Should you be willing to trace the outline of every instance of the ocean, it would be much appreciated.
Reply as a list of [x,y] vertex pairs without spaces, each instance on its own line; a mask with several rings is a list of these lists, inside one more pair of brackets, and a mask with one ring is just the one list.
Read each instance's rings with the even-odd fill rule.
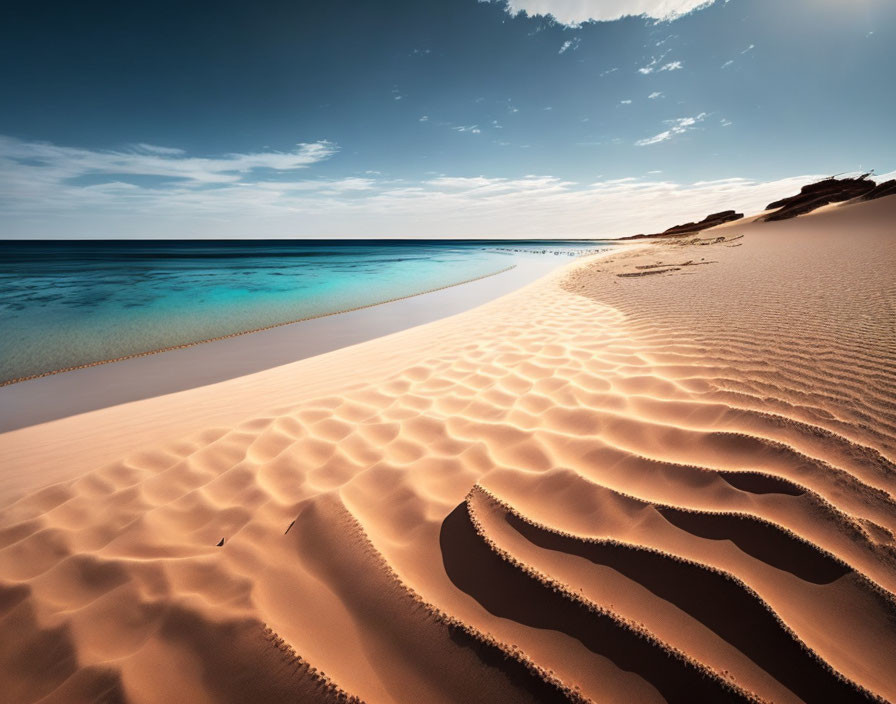
[[385,302],[501,272],[524,259],[551,257],[559,261],[612,244],[598,241],[318,240],[260,240],[188,241],[0,241],[0,383],[55,371],[202,341],[289,322]]

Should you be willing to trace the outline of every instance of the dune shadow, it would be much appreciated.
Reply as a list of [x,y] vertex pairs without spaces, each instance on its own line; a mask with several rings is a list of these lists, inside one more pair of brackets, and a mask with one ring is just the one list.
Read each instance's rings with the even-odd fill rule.
[[508,656],[499,648],[476,637],[459,627],[449,626],[449,635],[452,642],[457,646],[468,649],[479,658],[482,663],[499,671],[514,686],[524,691],[537,702],[547,704],[567,704],[571,701],[577,701],[577,698],[568,696],[557,687],[528,668],[523,662]]
[[780,478],[755,472],[735,471],[730,472],[718,471],[719,477],[731,486],[745,492],[761,495],[766,494],[781,494],[791,496],[801,496],[805,494],[806,490],[790,481]]
[[868,701],[860,692],[835,676],[784,629],[774,616],[756,597],[736,581],[720,573],[655,552],[635,547],[609,543],[593,543],[558,534],[535,526],[511,514],[507,514],[506,519],[511,526],[532,543],[540,547],[582,557],[596,564],[612,568],[690,615],[740,651],[773,677],[805,701]]
[[788,572],[805,581],[821,585],[830,583],[851,572],[850,568],[812,545],[801,540],[778,527],[746,516],[695,512],[661,506],[655,508],[669,522],[680,529],[698,537],[715,540],[729,540],[745,553],[773,567]]
[[592,611],[584,605],[560,594],[503,559],[478,535],[468,513],[466,504],[462,503],[442,522],[440,542],[444,566],[449,577],[458,588],[470,595],[492,614],[535,628],[560,631],[578,640],[591,651],[608,659],[623,670],[635,673],[654,686],[670,704],[695,704],[699,702],[745,701],[742,696],[636,632],[623,626],[608,616]]

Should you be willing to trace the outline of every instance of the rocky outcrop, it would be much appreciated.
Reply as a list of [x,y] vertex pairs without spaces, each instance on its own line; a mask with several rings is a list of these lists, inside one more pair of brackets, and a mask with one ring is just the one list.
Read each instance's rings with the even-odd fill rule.
[[743,218],[743,214],[737,213],[733,210],[727,210],[709,215],[701,221],[697,223],[688,223],[672,227],[666,230],[662,234],[663,236],[667,235],[686,234],[701,231],[728,222],[734,221]]
[[671,227],[661,233],[655,234],[641,234],[621,239],[636,239],[671,236],[696,233],[727,222],[735,221],[744,217],[743,213],[737,213],[733,210],[727,210],[709,215],[699,222],[691,222]]
[[857,178],[849,178],[837,179],[832,177],[809,185],[803,186],[799,194],[776,201],[766,206],[766,210],[772,210],[776,211],[763,218],[766,221],[775,221],[787,219],[802,215],[828,204],[842,202],[860,198],[864,199],[878,188],[876,183],[868,178],[869,172]]
[[881,183],[876,186],[870,191],[858,197],[856,200],[863,201],[873,200],[879,198],[892,195],[896,195],[896,179],[892,179]]

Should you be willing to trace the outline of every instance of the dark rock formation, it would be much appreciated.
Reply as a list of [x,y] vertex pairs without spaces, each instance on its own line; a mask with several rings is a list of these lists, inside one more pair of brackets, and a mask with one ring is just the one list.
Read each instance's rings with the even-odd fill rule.
[[869,172],[857,178],[846,178],[842,179],[830,178],[811,184],[803,186],[799,194],[776,201],[766,206],[766,210],[776,210],[764,218],[765,221],[774,221],[787,219],[808,213],[827,204],[847,201],[858,198],[863,198],[878,188],[874,181],[868,179]]
[[892,195],[896,195],[896,179],[892,179],[881,183],[876,186],[870,191],[858,197],[858,201],[866,201]]
[[728,210],[709,215],[701,221],[697,223],[688,223],[672,227],[661,233],[663,236],[667,235],[686,234],[701,231],[724,223],[741,219],[745,215],[737,213],[733,210]]
[[692,222],[672,227],[659,234],[643,234],[622,238],[626,240],[679,235],[695,233],[728,222],[734,221],[744,217],[742,213],[737,213],[733,210],[727,210],[709,215],[701,221],[696,223]]

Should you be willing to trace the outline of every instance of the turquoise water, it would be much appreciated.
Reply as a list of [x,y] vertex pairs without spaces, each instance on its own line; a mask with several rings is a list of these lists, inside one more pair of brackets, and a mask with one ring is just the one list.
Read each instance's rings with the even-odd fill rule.
[[519,256],[563,256],[602,245],[577,242],[353,241],[197,241],[0,242],[0,382],[95,362],[185,344],[300,319],[365,306],[446,286],[507,269]]

